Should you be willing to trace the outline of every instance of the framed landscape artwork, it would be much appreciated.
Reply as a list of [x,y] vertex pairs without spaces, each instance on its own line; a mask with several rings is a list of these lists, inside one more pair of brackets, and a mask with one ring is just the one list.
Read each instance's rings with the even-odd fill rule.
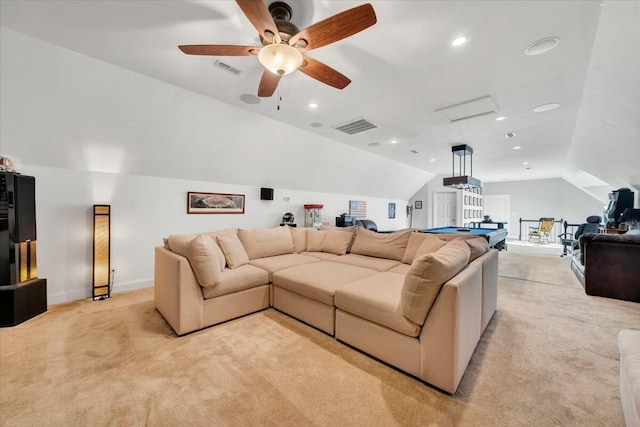
[[235,194],[212,193],[188,192],[187,203],[187,214],[244,214],[245,208],[245,195]]

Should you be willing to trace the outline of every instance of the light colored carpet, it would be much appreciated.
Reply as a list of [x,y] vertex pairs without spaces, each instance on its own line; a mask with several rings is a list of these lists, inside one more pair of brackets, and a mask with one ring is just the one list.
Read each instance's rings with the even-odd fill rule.
[[478,346],[456,395],[447,395],[361,353],[308,326],[274,310],[264,311],[178,338],[154,308],[151,288],[114,295],[110,300],[72,302],[49,307],[48,312],[15,327],[0,329],[0,424],[8,426],[140,426],[246,426],[281,425],[304,426],[337,425],[374,426],[624,426],[618,390],[619,367],[616,334],[622,328],[640,329],[640,304],[587,296],[569,269],[569,260],[543,248],[510,245],[508,252],[501,252],[498,310]]

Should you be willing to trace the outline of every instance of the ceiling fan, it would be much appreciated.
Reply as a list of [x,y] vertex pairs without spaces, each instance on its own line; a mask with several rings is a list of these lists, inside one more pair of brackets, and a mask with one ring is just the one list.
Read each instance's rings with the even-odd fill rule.
[[250,56],[257,55],[260,63],[266,68],[262,75],[258,91],[258,97],[271,97],[275,91],[281,77],[298,69],[305,74],[319,81],[335,88],[342,89],[351,83],[350,79],[329,66],[302,53],[333,43],[355,34],[375,24],[377,20],[372,6],[368,3],[337,14],[315,24],[301,31],[290,21],[292,9],[284,2],[275,2],[267,6],[263,0],[236,0],[238,5],[258,32],[263,46],[215,45],[182,45],[178,48],[186,54],[195,55],[226,56]]

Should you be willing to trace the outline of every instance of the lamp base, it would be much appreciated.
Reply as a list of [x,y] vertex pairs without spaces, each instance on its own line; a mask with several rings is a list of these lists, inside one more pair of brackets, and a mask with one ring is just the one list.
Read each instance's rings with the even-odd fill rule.
[[28,281],[23,282],[13,285],[6,285],[0,286],[0,327],[15,326],[40,314],[47,311],[47,294],[46,279],[33,279]]

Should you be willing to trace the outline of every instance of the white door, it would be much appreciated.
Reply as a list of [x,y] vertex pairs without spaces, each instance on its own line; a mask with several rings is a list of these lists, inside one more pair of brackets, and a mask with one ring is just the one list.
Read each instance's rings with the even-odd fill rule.
[[457,226],[457,220],[456,216],[457,208],[457,193],[453,192],[435,192],[435,199],[434,208],[436,212],[435,215],[435,222],[434,227]]

